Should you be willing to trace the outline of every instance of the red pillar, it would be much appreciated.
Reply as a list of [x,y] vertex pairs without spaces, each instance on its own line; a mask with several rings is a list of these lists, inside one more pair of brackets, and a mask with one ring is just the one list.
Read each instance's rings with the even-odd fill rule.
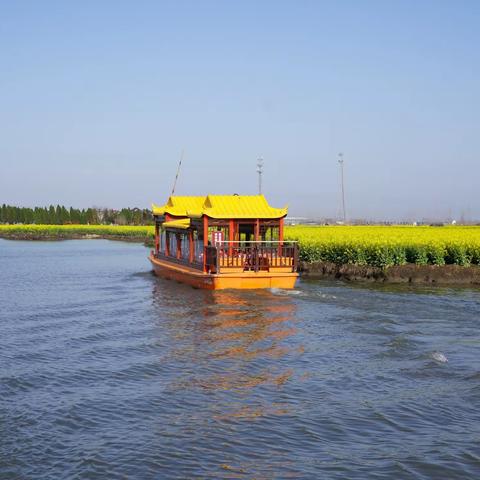
[[[166,256],[170,256],[171,255],[170,248],[170,234],[167,232],[166,231],[165,238],[165,254]],[[165,222],[167,222],[171,220],[171,218],[169,214],[167,213],[165,213]]]
[[256,219],[255,228],[254,233],[255,241],[259,241],[260,239],[260,223],[259,219]]
[[[232,242],[235,240],[235,232],[234,230],[235,226],[234,221],[232,218],[229,222],[229,241]],[[231,257],[233,253],[233,243],[229,243],[228,253],[229,257]]]
[[181,235],[179,234],[175,234],[176,238],[176,258],[179,259],[181,258]]
[[189,232],[189,262],[192,263],[193,263],[194,259],[194,249],[193,232],[191,229]]
[[160,244],[159,235],[159,225],[157,221],[155,224],[155,253],[158,254],[159,252],[159,242]]
[[279,222],[279,242],[278,255],[281,256],[282,254],[282,250],[284,238],[284,218],[281,218]]
[[203,262],[203,269],[205,273],[206,271],[206,248],[204,248],[208,246],[208,218],[205,214],[203,217],[203,222],[204,242]]

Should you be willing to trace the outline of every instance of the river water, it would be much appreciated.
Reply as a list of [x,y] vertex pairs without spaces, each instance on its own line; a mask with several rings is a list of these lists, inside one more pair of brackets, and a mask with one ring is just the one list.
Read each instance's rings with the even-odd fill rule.
[[301,281],[294,291],[203,291],[152,276],[147,258],[148,250],[141,245],[100,240],[53,242],[19,242],[0,240],[0,479],[319,479],[412,479],[480,479],[480,290],[360,287],[335,282]]

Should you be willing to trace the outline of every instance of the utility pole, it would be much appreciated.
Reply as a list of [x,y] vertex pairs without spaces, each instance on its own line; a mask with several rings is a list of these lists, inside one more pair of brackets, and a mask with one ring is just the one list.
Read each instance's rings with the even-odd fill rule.
[[339,153],[338,155],[339,159],[338,162],[340,166],[341,180],[342,205],[343,218],[343,222],[346,223],[346,212],[345,201],[344,180],[344,164],[343,153]]
[[262,193],[262,184],[263,164],[263,159],[264,158],[260,157],[257,162],[258,183],[258,190],[260,196]]

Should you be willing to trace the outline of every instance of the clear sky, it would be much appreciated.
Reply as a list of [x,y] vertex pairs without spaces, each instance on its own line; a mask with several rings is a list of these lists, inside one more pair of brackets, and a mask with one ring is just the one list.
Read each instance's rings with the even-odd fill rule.
[[291,215],[335,216],[339,211],[338,152],[344,152],[348,217],[393,218],[441,216],[480,218],[480,2],[459,0],[305,1],[77,1],[0,1],[0,202],[28,206],[56,203],[75,206],[144,207],[164,201],[170,192],[182,147],[186,153],[177,188],[177,194],[235,193],[252,194],[257,192],[256,159],[265,157],[264,192],[274,207],[289,204]]

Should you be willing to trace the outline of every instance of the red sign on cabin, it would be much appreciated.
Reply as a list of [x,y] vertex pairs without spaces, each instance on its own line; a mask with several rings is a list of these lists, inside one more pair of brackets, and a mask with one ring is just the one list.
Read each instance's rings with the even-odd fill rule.
[[224,240],[223,231],[215,231],[213,232],[212,233],[212,245],[215,246],[218,244],[224,243],[223,242]]

